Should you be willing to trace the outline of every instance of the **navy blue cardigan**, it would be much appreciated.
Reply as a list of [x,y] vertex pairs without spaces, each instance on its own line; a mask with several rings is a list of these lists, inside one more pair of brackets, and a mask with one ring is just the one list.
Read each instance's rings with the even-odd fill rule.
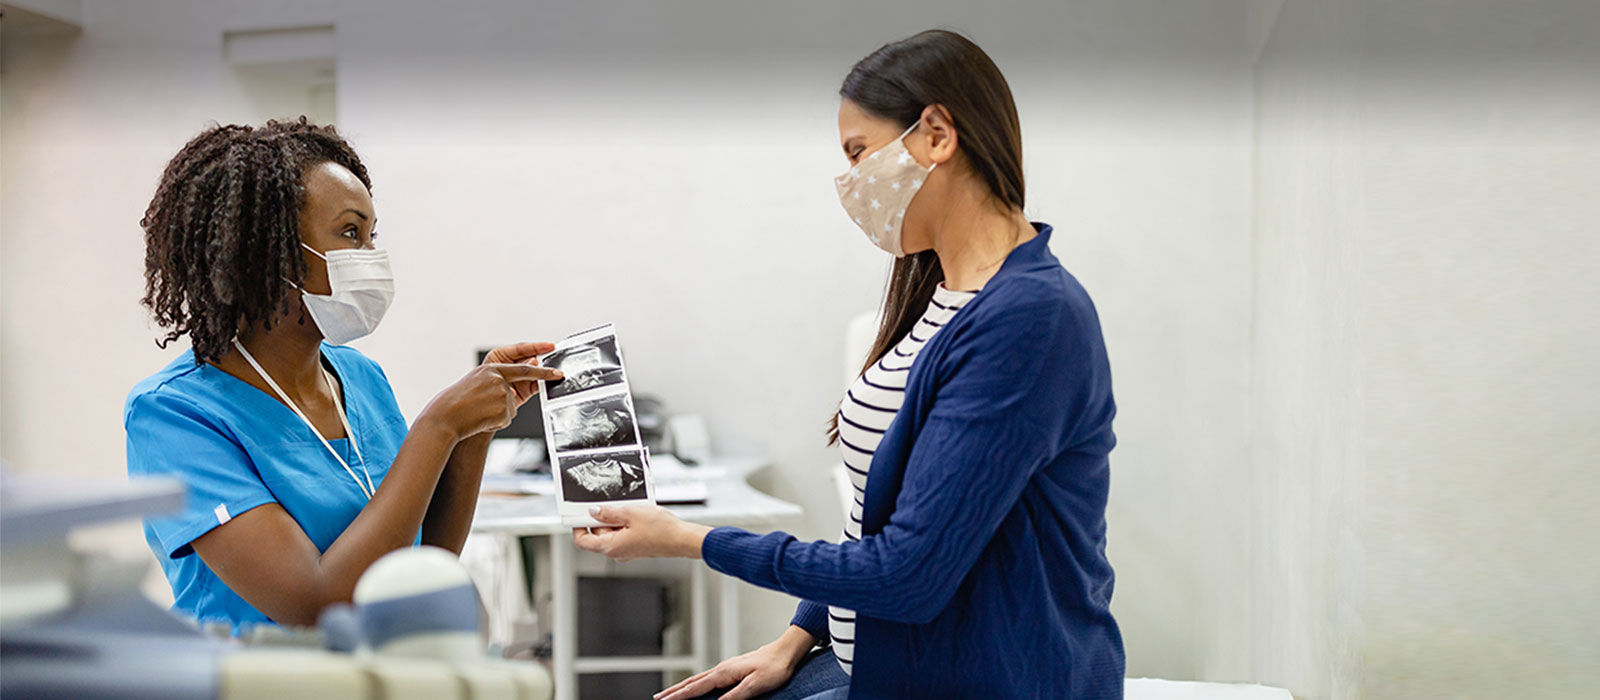
[[885,698],[1122,698],[1125,663],[1121,635],[1109,609],[1114,575],[1105,554],[1105,525],[1114,406],[1107,358],[1097,314],[1086,292],[1049,251],[1050,226],[1035,223],[1040,235],[1015,249],[987,285],[923,348],[909,374],[904,403],[876,450],[869,472],[860,542],[802,542],[782,532],[760,535],[733,528],[713,529],[703,544],[703,558],[714,570],[803,598],[793,623],[826,640],[826,604],[853,609],[858,613],[850,700]]

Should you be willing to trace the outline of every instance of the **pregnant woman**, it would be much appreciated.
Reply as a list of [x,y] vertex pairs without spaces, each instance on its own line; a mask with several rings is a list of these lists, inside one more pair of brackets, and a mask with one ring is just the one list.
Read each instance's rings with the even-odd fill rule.
[[1114,408],[1108,362],[1095,309],[1084,289],[1050,251],[1051,226],[1025,219],[1019,119],[1006,81],[987,54],[953,32],[929,31],[883,47],[854,65],[840,90],[839,130],[849,170],[835,180],[845,211],[874,244],[895,257],[881,328],[862,372],[841,402],[832,434],[851,473],[856,492],[840,542],[802,542],[782,532],[764,534],[686,524],[659,507],[595,508],[594,517],[615,527],[575,531],[577,546],[620,559],[655,556],[702,557],[717,571],[803,599],[790,627],[775,641],[658,693],[660,700],[684,700],[717,691],[725,698],[1121,698],[1125,657],[1118,627],[1109,610],[1114,575],[1105,555],[1105,522]]

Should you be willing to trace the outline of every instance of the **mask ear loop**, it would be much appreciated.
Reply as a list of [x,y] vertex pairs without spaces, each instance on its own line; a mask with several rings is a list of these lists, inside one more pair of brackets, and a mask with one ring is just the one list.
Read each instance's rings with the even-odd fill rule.
[[[301,247],[327,262],[326,255],[309,246],[303,241],[300,242]],[[307,293],[301,284],[299,284],[285,276],[284,281],[303,295]]]
[[[282,276],[283,281],[288,284],[294,289],[302,295],[299,300],[300,304],[301,323],[305,317],[310,316],[310,309],[307,307],[304,299],[309,293],[299,284],[285,276]],[[312,316],[312,323],[315,323],[315,318]]]
[[[314,255],[321,259],[326,263],[328,259],[326,255],[311,247],[303,241],[300,242],[301,247],[310,252]],[[282,279],[304,295],[307,293],[303,286],[294,282],[286,277]]]
[[[922,122],[920,118],[896,139],[904,146],[903,139],[908,136],[920,126]],[[927,171],[930,173],[937,167],[938,163],[936,162],[928,167]]]

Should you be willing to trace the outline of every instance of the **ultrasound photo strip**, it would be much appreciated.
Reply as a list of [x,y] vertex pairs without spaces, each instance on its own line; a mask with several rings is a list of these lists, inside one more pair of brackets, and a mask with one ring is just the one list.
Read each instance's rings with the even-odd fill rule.
[[540,390],[546,440],[557,479],[558,508],[564,523],[577,527],[599,524],[587,516],[588,506],[612,502],[654,502],[647,452],[643,446],[633,401],[614,327],[609,324],[570,336],[557,344],[554,350],[539,358],[540,364],[563,371],[564,381],[541,383]]

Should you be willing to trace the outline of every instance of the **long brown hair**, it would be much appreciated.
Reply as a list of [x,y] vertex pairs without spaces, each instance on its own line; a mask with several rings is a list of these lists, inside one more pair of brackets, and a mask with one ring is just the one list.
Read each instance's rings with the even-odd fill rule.
[[[843,82],[839,95],[874,116],[892,120],[906,129],[919,120],[926,106],[941,105],[948,111],[959,133],[958,147],[972,171],[986,183],[997,204],[1018,211],[1025,206],[1020,124],[1014,101],[1005,78],[990,57],[974,43],[960,34],[944,30],[929,30],[883,46],[855,64]],[[935,252],[928,250],[896,259],[886,285],[881,326],[861,369],[861,374],[886,355],[915,324],[945,277]],[[830,420],[827,433],[830,445],[838,441],[837,413]]]

